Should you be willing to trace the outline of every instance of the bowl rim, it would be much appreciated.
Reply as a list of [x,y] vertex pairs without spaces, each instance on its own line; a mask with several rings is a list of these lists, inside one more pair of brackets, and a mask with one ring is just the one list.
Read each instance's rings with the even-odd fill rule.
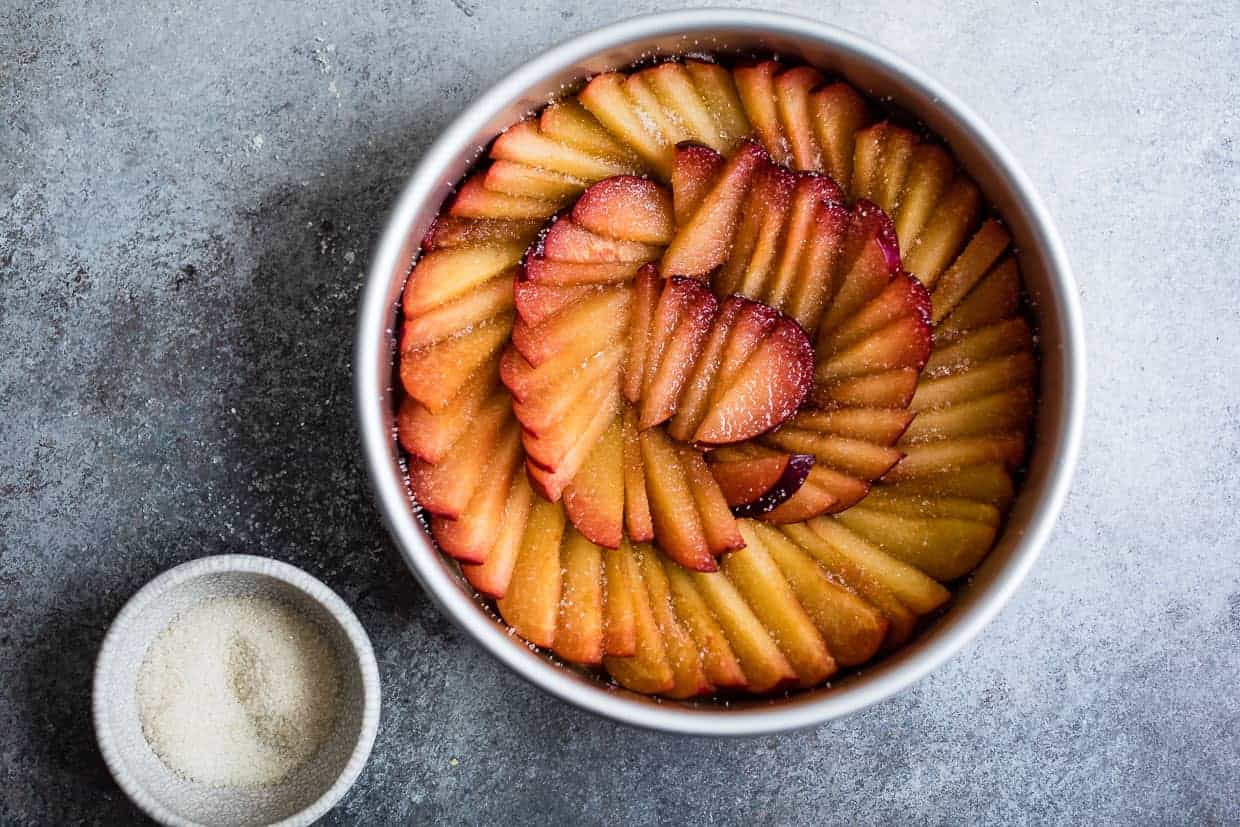
[[372,645],[362,625],[348,605],[331,589],[315,577],[288,563],[256,555],[224,554],[200,558],[177,565],[151,580],[129,599],[111,623],[95,663],[92,687],[92,714],[97,743],[110,773],[127,796],[146,814],[159,823],[179,827],[196,827],[197,823],[172,812],[146,790],[125,764],[112,731],[109,714],[115,702],[106,685],[127,634],[132,634],[132,623],[150,603],[177,586],[206,575],[237,573],[270,577],[296,590],[322,607],[342,629],[357,658],[362,688],[362,717],[357,740],[337,778],[321,795],[301,810],[273,823],[273,827],[304,827],[319,819],[337,804],[358,778],[371,753],[377,734],[381,703],[380,679]]
[[[1068,492],[1080,452],[1085,408],[1085,335],[1078,293],[1065,249],[1047,209],[1015,157],[979,117],[947,89],[902,58],[848,30],[792,14],[732,9],[697,9],[631,17],[576,36],[526,61],[474,100],[434,141],[410,176],[389,215],[369,267],[361,299],[354,356],[356,412],[365,463],[382,518],[403,558],[438,608],[485,649],[520,676],[562,700],[605,717],[644,728],[691,735],[751,736],[804,728],[853,713],[907,689],[965,647],[1003,608],[1033,565],[1052,530]],[[994,165],[1024,210],[1046,267],[1047,281],[1063,336],[1063,419],[1053,442],[1043,449],[1052,461],[1039,497],[995,580],[967,607],[953,607],[935,638],[912,652],[906,649],[872,666],[863,679],[795,704],[779,702],[742,709],[706,708],[654,703],[612,690],[604,684],[569,680],[560,665],[517,644],[458,583],[459,575],[450,574],[412,511],[404,477],[394,471],[394,434],[383,413],[391,370],[392,275],[400,261],[409,226],[429,198],[442,197],[440,177],[480,128],[537,83],[610,49],[649,38],[714,33],[723,30],[807,40],[857,60],[918,90],[935,104]]]

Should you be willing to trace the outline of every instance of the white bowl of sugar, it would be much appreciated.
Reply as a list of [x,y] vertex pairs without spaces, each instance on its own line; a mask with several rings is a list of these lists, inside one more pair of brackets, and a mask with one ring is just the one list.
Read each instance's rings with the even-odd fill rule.
[[303,571],[271,559],[245,555],[221,555],[188,562],[157,577],[131,598],[111,625],[96,664],[93,695],[94,726],[103,757],[118,784],[139,807],[162,825],[309,825],[335,805],[357,778],[372,749],[378,723],[380,699],[378,672],[370,642],[354,614],[334,592]]

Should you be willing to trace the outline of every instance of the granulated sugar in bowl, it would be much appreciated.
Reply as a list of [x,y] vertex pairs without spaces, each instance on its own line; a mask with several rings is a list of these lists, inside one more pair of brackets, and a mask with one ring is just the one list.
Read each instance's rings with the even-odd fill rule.
[[335,651],[321,629],[297,609],[267,596],[211,598],[179,614],[151,645],[138,674],[138,697],[143,733],[160,759],[177,774],[199,783],[223,786],[255,787],[278,783],[311,758],[330,734],[339,714],[340,668]]
[[381,708],[378,667],[364,628],[340,596],[306,572],[273,559],[249,555],[218,555],[190,561],[161,574],[142,588],[123,606],[106,635],[96,664],[92,702],[95,731],[105,763],[125,793],[156,822],[175,827],[307,827],[337,803],[361,773],[374,743]]

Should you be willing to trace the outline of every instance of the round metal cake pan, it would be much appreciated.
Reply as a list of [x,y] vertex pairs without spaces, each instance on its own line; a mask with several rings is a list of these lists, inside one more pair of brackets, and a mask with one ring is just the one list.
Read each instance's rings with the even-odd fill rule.
[[[1045,206],[1014,157],[983,122],[948,90],[894,54],[850,32],[819,22],[783,14],[738,10],[695,10],[635,17],[583,34],[536,57],[505,76],[457,117],[423,156],[396,203],[371,262],[359,313],[355,353],[356,405],[364,457],[382,516],[404,560],[442,611],[513,672],[570,704],[631,725],[686,734],[753,735],[801,728],[844,716],[894,695],[924,677],[964,647],[1003,607],[1031,568],[1051,532],[1066,495],[1079,454],[1086,387],[1083,321],[1066,252]],[[500,131],[593,74],[657,56],[691,53],[752,54],[756,51],[798,58],[845,79],[876,98],[890,100],[941,136],[999,213],[1013,236],[1038,331],[1040,350],[1040,400],[1028,473],[996,547],[956,594],[951,606],[910,644],[882,661],[824,687],[778,699],[689,704],[657,700],[623,690],[559,664],[514,639],[474,595],[453,563],[438,552],[415,512],[394,434],[395,323],[400,294],[421,238],[454,186]]]

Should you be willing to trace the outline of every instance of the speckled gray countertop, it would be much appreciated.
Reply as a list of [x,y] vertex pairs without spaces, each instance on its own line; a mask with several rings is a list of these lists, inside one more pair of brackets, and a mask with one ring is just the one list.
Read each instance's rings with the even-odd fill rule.
[[101,765],[88,720],[90,668],[107,624],[131,592],[173,563],[230,550],[275,556],[317,574],[354,606],[374,641],[386,693],[381,734],[361,781],[327,820],[333,823],[1083,823],[1240,823],[1240,275],[1240,104],[1240,7],[1230,0],[1194,3],[796,2],[760,4],[821,18],[872,37],[930,72],[982,114],[1024,163],[1057,219],[1074,261],[1089,324],[1090,412],[1082,464],[1064,515],[1035,572],[999,619],[965,652],[906,694],[850,719],[796,735],[721,742],[642,733],[577,712],[517,680],[454,629],[422,595],[381,529],[358,462],[350,399],[351,326],[368,252],[395,191],[439,129],[478,92],[541,48],[588,28],[661,5],[440,0],[306,0],[298,2],[4,2],[0,10],[0,823],[119,824],[139,819]]

